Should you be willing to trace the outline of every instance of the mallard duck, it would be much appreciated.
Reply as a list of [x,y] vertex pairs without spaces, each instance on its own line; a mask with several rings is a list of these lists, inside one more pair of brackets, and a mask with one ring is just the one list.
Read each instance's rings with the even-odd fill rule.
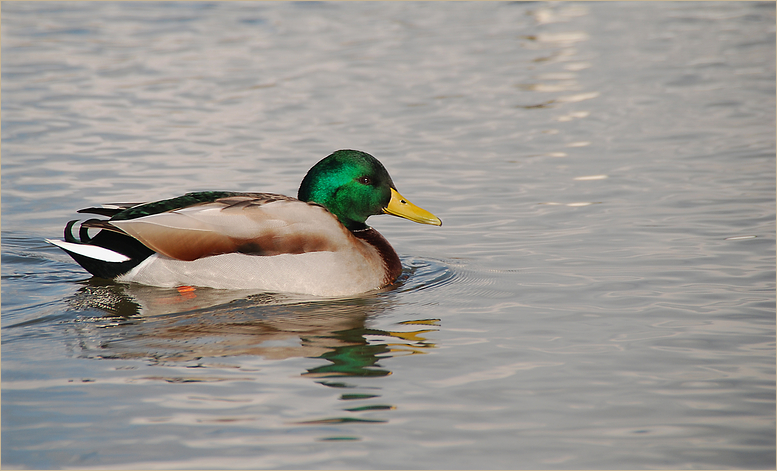
[[[113,204],[77,211],[110,217],[81,221],[78,239],[73,234],[73,226],[79,221],[70,221],[65,228],[65,241],[47,240],[65,251],[86,270],[96,277],[163,287],[195,286],[225,289],[248,289],[327,296],[348,296],[380,288],[393,283],[402,272],[401,260],[386,239],[365,222],[370,215],[390,214],[421,223],[441,226],[441,220],[429,212],[414,205],[398,193],[385,167],[372,155],[357,150],[339,150],[320,161],[308,171],[299,188],[297,199],[279,194],[218,191],[196,192],[170,199],[148,203]],[[89,229],[101,230],[90,238]]]

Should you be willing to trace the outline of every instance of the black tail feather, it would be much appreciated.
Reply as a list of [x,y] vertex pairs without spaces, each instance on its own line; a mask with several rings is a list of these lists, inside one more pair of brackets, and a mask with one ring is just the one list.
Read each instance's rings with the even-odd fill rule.
[[72,234],[72,228],[78,221],[69,221],[65,228],[64,237],[67,242],[99,246],[127,256],[131,259],[123,262],[109,262],[88,257],[65,250],[76,262],[95,277],[111,279],[126,273],[150,256],[156,253],[129,235],[109,230],[102,230],[93,237],[89,237],[88,232],[89,226],[85,223],[98,220],[86,221],[80,225],[78,239]]
[[[64,237],[65,241],[72,243],[81,243],[81,241],[75,238],[72,234],[72,229],[75,224],[79,220],[70,220],[67,224],[64,230]],[[82,234],[80,234],[82,239],[83,239]]]

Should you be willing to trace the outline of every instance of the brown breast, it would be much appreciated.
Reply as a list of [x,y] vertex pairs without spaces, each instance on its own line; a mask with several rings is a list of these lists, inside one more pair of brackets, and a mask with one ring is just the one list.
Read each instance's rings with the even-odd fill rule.
[[402,267],[401,262],[396,252],[385,238],[375,229],[369,227],[369,229],[353,232],[353,235],[376,248],[383,262],[386,269],[387,277],[384,284],[393,283],[402,272]]

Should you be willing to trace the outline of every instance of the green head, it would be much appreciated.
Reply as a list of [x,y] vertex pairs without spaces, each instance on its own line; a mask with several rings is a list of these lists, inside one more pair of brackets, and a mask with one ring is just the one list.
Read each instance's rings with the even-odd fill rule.
[[385,168],[376,158],[364,152],[353,150],[339,150],[320,161],[308,171],[301,184],[298,193],[298,199],[319,204],[325,207],[339,219],[342,224],[352,231],[367,228],[365,222],[368,216],[389,213],[410,219],[417,222],[440,225],[439,219],[422,209],[414,206],[397,193],[391,178]]

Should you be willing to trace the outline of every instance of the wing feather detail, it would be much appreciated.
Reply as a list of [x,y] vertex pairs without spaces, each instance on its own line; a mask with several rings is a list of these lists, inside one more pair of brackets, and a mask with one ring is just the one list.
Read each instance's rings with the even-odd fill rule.
[[139,205],[143,203],[113,203],[111,204],[105,204],[99,207],[92,207],[83,209],[76,211],[79,213],[83,213],[96,214],[110,217],[132,207]]
[[283,254],[297,254],[320,251],[337,251],[353,245],[357,240],[332,214],[322,207],[293,199],[277,200],[269,202],[246,196],[232,196],[214,202],[128,220],[110,221],[111,225],[137,239],[152,250],[178,260],[190,261],[209,256],[228,253],[240,253],[269,256]]

